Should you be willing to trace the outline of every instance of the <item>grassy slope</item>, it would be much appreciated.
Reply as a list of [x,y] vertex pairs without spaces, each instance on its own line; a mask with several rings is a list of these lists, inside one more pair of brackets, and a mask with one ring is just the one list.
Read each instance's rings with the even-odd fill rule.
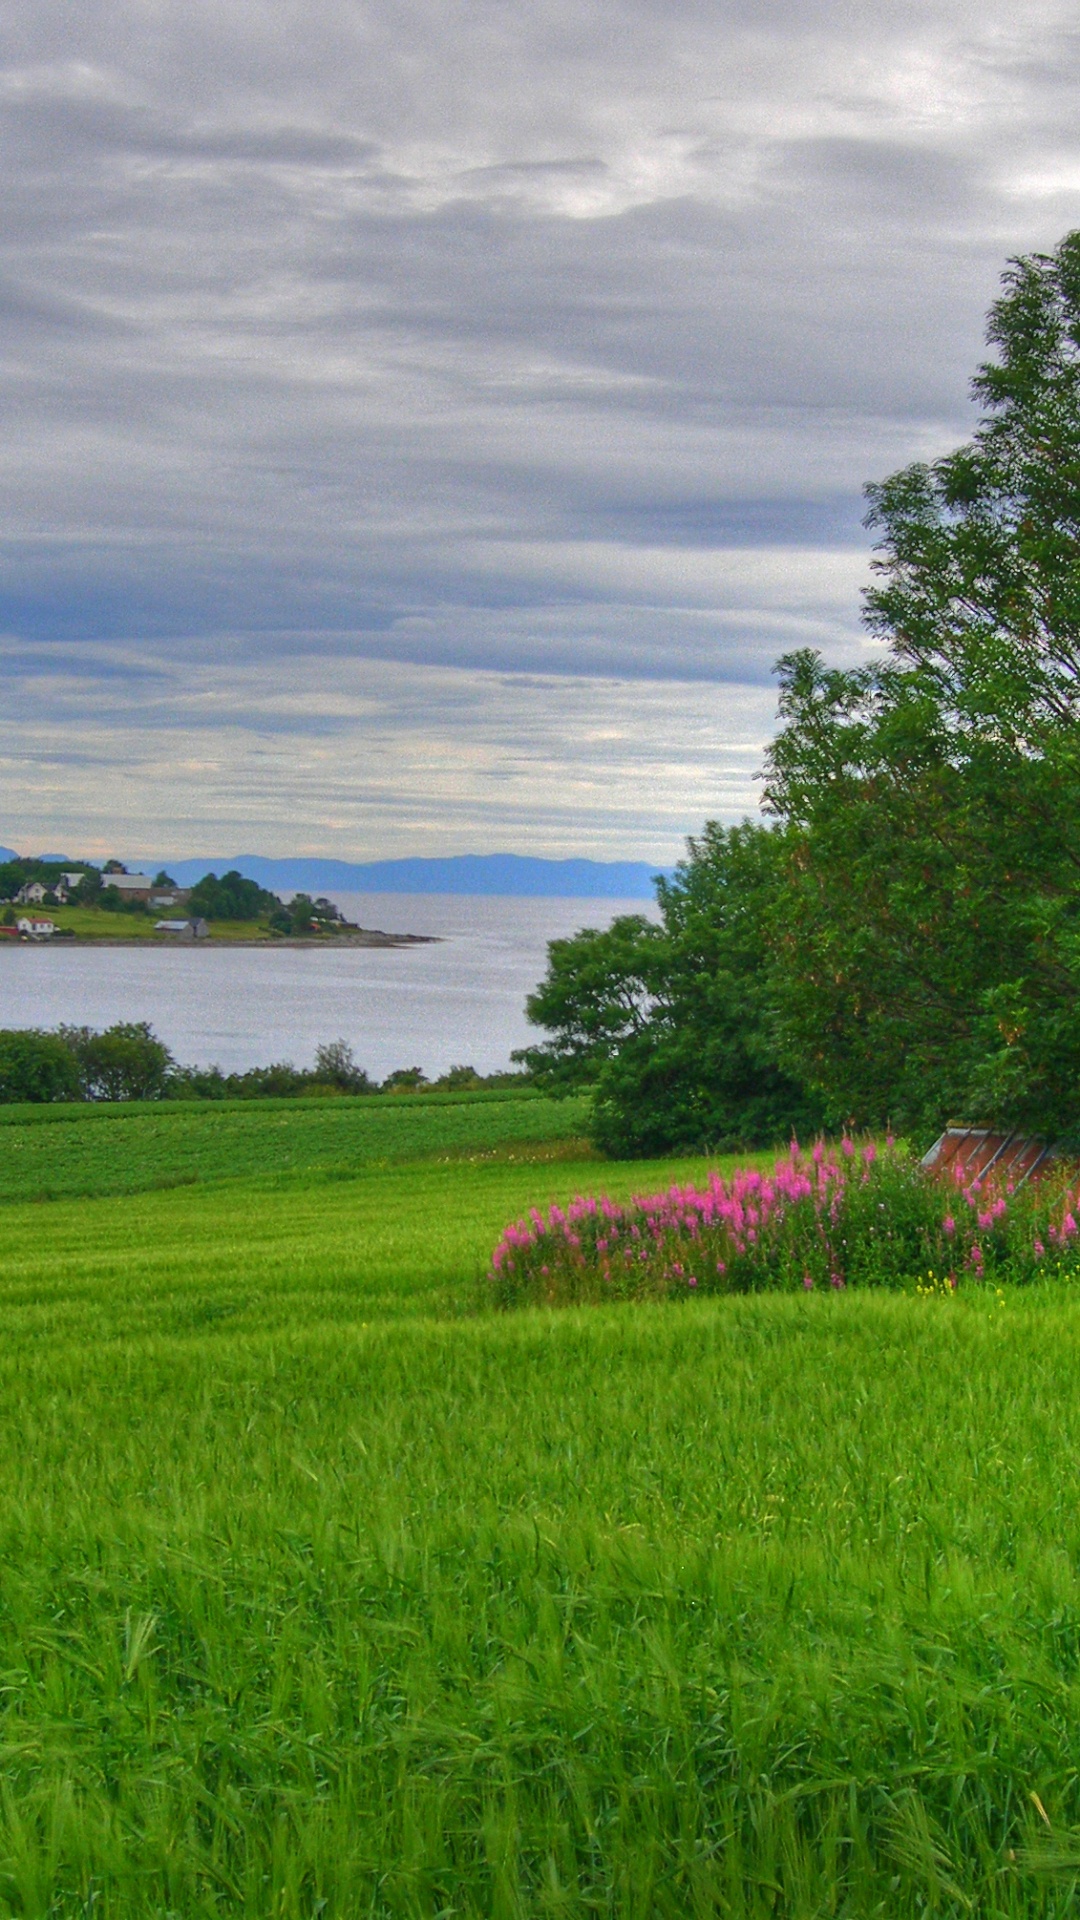
[[559,1102],[512,1090],[473,1095],[431,1094],[289,1101],[168,1102],[155,1106],[104,1106],[0,1107],[0,1201],[69,1195],[122,1194],[203,1181],[261,1176],[267,1179],[356,1171],[360,1167],[436,1155],[509,1150],[514,1143],[560,1142],[584,1128],[587,1104],[580,1098]]
[[0,1213],[0,1725],[7,1796],[0,1802],[0,1909],[16,1913],[331,1915],[1058,1914],[1073,1911],[1080,1757],[1080,1311],[1064,1293],[994,1299],[765,1298],[499,1319],[471,1311],[485,1254],[507,1214],[585,1184],[623,1192],[691,1168],[532,1164],[458,1138],[459,1161],[367,1168],[343,1180],[296,1175],[130,1198],[8,1205]]

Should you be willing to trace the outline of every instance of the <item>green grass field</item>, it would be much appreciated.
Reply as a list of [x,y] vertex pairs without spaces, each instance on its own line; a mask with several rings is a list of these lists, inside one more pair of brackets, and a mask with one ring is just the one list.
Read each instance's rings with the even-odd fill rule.
[[[3,1118],[0,1147],[8,1193],[69,1192],[55,1201],[9,1198],[0,1214],[0,1912],[23,1916],[752,1916],[1062,1915],[1075,1912],[1080,1857],[1080,1305],[1061,1287],[997,1297],[765,1296],[499,1317],[482,1306],[486,1254],[508,1215],[587,1186],[625,1195],[701,1167],[579,1164],[571,1156],[581,1116],[534,1101],[531,1137],[503,1100],[418,1103],[407,1135],[405,1102],[348,1103]],[[93,1195],[80,1181],[114,1178],[121,1141],[137,1192]],[[31,1133],[52,1156],[48,1183],[22,1149]]]
[[369,1167],[439,1155],[466,1156],[558,1145],[584,1128],[587,1104],[579,1097],[557,1103],[525,1089],[465,1095],[444,1093],[270,1101],[165,1102],[155,1105],[0,1107],[0,1201],[134,1193],[148,1189],[256,1177],[269,1181],[339,1177]]
[[[111,912],[95,907],[68,905],[59,907],[15,908],[17,915],[27,913],[52,920],[57,927],[70,930],[80,939],[99,942],[149,940],[162,945],[169,944],[170,936],[154,931],[157,919],[184,918],[184,908],[151,910],[145,913]],[[214,942],[243,941],[271,941],[272,937],[264,923],[215,921],[211,925],[209,938]]]

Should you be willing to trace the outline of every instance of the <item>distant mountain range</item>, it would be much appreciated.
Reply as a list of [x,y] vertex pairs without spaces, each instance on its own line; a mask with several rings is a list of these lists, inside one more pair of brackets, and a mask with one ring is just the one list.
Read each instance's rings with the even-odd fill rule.
[[595,898],[652,898],[657,867],[641,862],[602,862],[585,859],[552,860],[511,854],[495,854],[429,858],[412,858],[362,863],[330,859],[274,859],[253,855],[165,863],[170,874],[180,883],[188,886],[208,872],[235,869],[273,891],[427,893]]
[[[164,866],[179,884],[190,885],[211,871],[220,874],[233,868],[274,892],[304,891],[312,894],[338,891],[585,898],[650,899],[656,873],[669,871],[644,862],[626,861],[605,862],[586,859],[551,860],[509,853],[430,858],[410,858],[362,863],[317,858],[275,859],[250,854],[178,861],[147,856],[139,862],[129,858],[127,865],[153,874]],[[9,849],[0,848],[0,860],[18,857]]]

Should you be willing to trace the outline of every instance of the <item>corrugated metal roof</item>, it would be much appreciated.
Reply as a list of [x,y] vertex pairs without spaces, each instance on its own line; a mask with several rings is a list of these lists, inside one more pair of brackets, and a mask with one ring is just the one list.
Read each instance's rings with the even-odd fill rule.
[[1006,1175],[1018,1185],[1062,1156],[1058,1147],[1043,1137],[1021,1132],[977,1126],[947,1128],[923,1157],[922,1165],[942,1171],[952,1167],[979,1178],[993,1170],[999,1176]]

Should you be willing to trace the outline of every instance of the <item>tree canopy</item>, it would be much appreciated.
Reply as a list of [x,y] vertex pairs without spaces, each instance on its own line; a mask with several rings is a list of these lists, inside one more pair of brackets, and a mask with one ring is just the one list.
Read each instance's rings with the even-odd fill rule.
[[671,885],[660,889],[661,926],[634,919],[551,946],[548,977],[529,1002],[529,1016],[553,1036],[524,1057],[555,1086],[586,1077],[595,1085],[597,1139],[630,1148],[764,1140],[812,1118],[876,1126],[891,1118],[924,1137],[953,1116],[1080,1134],[1080,237],[1070,233],[1052,255],[1033,254],[1010,265],[987,328],[992,354],[972,383],[981,414],[971,442],[935,463],[915,463],[867,490],[875,575],[864,613],[880,657],[857,670],[834,670],[808,650],[780,660],[780,729],[767,757],[766,827],[705,828]]
[[220,921],[255,921],[280,907],[277,897],[234,869],[219,877],[213,873],[208,874],[190,890],[186,909],[191,916]]

